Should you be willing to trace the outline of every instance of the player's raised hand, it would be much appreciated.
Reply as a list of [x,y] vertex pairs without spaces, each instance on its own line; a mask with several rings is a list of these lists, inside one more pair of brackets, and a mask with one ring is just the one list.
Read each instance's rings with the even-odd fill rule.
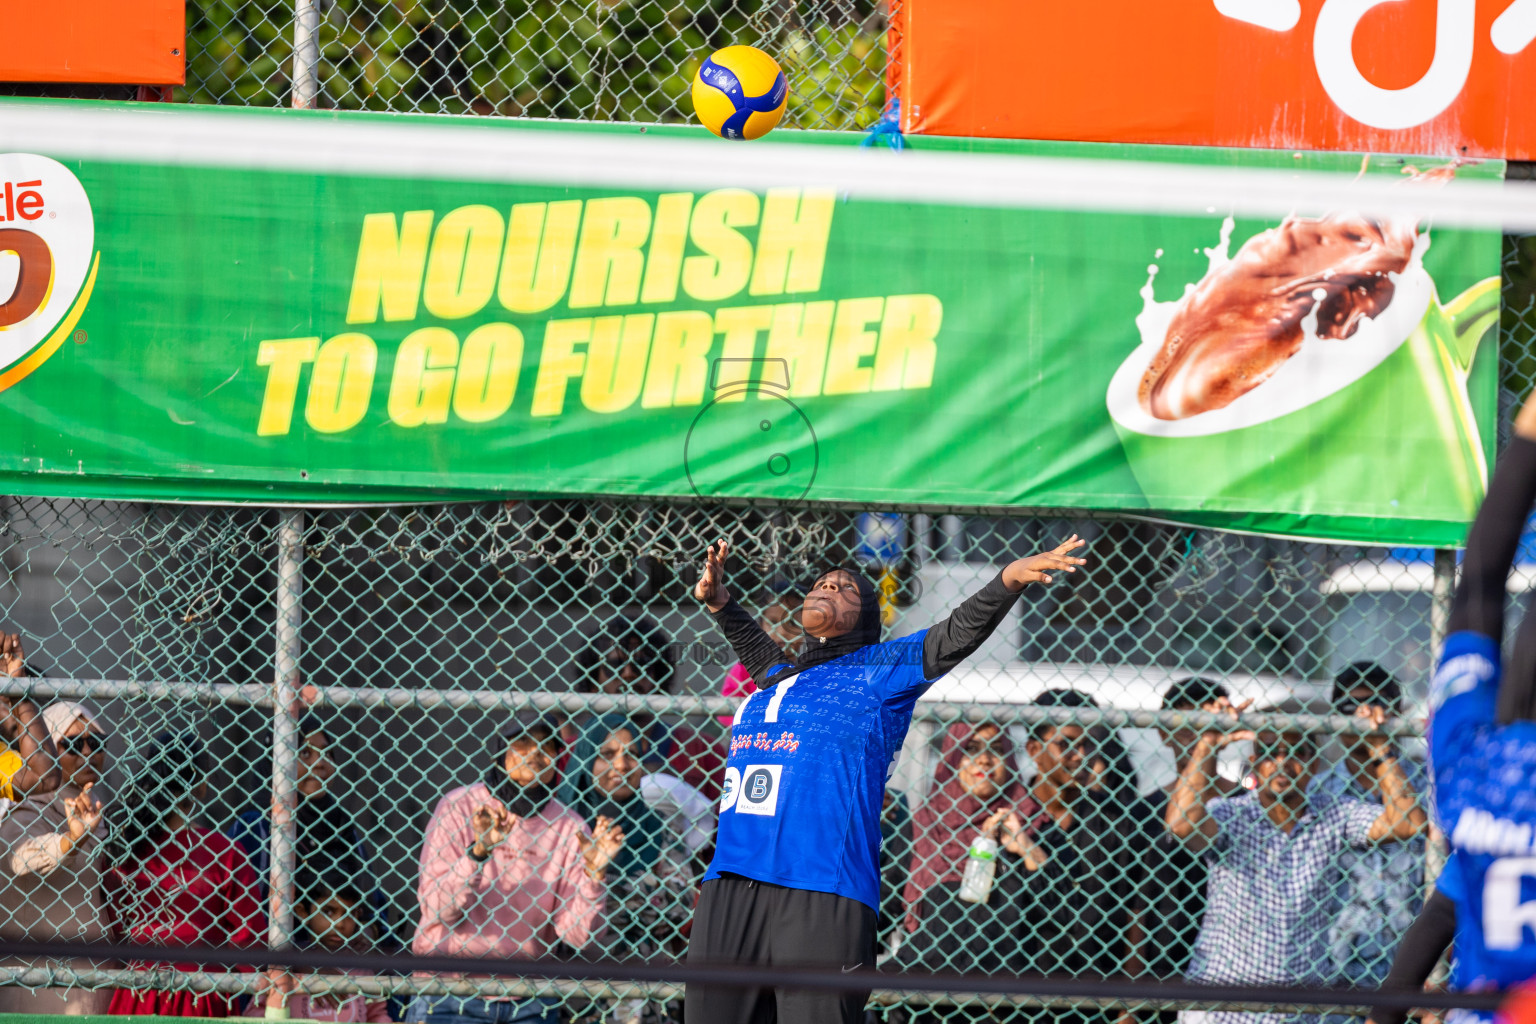
[[726,541],[722,540],[707,548],[704,568],[699,580],[694,589],[694,595],[712,611],[718,611],[726,606],[731,599],[725,584],[725,561],[730,551],[730,544]]
[[1003,571],[1003,581],[1010,591],[1017,592],[1030,583],[1048,583],[1053,581],[1052,572],[1075,572],[1077,566],[1086,564],[1086,560],[1070,553],[1085,546],[1087,542],[1074,533],[1070,538],[1051,550],[1017,560],[1009,564]]

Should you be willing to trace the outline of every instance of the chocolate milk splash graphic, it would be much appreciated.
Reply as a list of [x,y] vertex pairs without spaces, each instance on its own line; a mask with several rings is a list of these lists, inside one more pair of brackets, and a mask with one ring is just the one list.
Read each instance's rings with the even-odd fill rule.
[[[1137,389],[1138,404],[1157,420],[1180,420],[1223,408],[1272,378],[1305,345],[1349,340],[1391,305],[1403,275],[1419,262],[1429,237],[1417,235],[1417,222],[1407,218],[1380,220],[1349,212],[1334,212],[1318,218],[1290,216],[1278,227],[1261,232],[1244,243],[1235,257],[1226,258],[1233,221],[1224,222],[1219,248],[1205,251],[1211,262],[1208,272],[1178,303]],[[1405,185],[1437,187],[1453,179],[1459,161],[1421,173],[1412,172]],[[1154,265],[1142,294],[1149,305]]]
[[[1412,220],[1377,220],[1337,210],[1325,216],[1294,217],[1251,238],[1231,257],[1234,219],[1226,218],[1204,274],[1173,301],[1157,302],[1152,290],[1159,267],[1149,266],[1136,325],[1140,340],[1115,371],[1105,392],[1106,409],[1148,508],[1256,515],[1244,527],[1346,539],[1358,537],[1434,543],[1461,537],[1486,488],[1487,457],[1479,424],[1494,403],[1491,362],[1469,390],[1473,361],[1499,316],[1499,277],[1494,273],[1444,301],[1424,263],[1431,235]],[[1468,270],[1482,260],[1496,270],[1497,237],[1455,232],[1453,262]],[[1413,180],[1445,180],[1445,169]]]
[[1398,221],[1380,222],[1347,212],[1318,218],[1288,217],[1281,225],[1248,239],[1235,257],[1209,272],[1182,300],[1167,329],[1164,341],[1139,383],[1138,400],[1144,411],[1161,420],[1179,420],[1223,407],[1265,382],[1306,343],[1343,341],[1355,335],[1363,321],[1374,319],[1392,302],[1399,279],[1415,256],[1415,224]]

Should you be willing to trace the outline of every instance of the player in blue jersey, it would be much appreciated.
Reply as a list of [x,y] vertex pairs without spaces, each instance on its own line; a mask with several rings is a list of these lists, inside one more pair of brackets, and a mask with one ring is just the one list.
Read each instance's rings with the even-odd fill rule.
[[[1536,400],[1528,401],[1515,419],[1513,440],[1498,461],[1491,486],[1470,533],[1447,634],[1431,689],[1429,742],[1437,821],[1450,840],[1450,856],[1420,917],[1406,934],[1384,987],[1419,987],[1453,937],[1455,952],[1451,987],[1463,991],[1505,990],[1536,976],[1536,721],[1536,612],[1527,612],[1518,630],[1506,672],[1501,653],[1508,573],[1536,494]],[[1489,1014],[1455,1010],[1447,1024],[1493,1019]],[[1380,1010],[1372,1017],[1378,1024],[1400,1024],[1403,1015]]]
[[[819,576],[805,597],[799,618],[806,639],[793,660],[730,595],[725,584],[726,542],[711,547],[695,594],[705,605],[760,689],[741,704],[734,718],[723,785],[715,856],[705,877],[690,936],[689,964],[838,966],[846,971],[873,967],[879,883],[880,820],[885,784],[899,754],[918,698],[930,684],[970,655],[1000,624],[1027,583],[1050,581],[1052,571],[1074,572],[1085,561],[1070,554],[1086,543],[1074,536],[1053,550],[1012,562],[998,576],[935,626],[882,644],[879,605],[874,585],[855,569],[834,569]],[[686,1000],[687,1024],[852,1024],[860,1020],[868,992],[830,993],[689,985]]]

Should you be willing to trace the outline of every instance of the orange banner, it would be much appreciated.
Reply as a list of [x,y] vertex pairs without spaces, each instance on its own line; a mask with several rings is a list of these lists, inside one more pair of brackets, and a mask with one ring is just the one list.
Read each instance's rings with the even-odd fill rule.
[[1070,0],[905,0],[894,12],[893,33],[901,40],[900,89],[903,131],[922,134],[1320,150],[1376,151],[1536,159],[1536,0]]
[[185,82],[185,0],[49,0],[7,4],[3,17],[4,30],[0,32],[0,81],[23,82],[103,83],[162,85]]

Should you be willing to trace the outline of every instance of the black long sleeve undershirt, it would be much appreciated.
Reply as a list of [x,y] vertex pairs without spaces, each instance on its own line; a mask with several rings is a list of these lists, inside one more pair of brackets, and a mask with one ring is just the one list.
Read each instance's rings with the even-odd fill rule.
[[1502,639],[1508,573],[1516,553],[1521,532],[1536,495],[1536,442],[1516,436],[1498,460],[1489,489],[1469,534],[1459,584],[1455,593],[1449,623],[1449,631],[1474,630],[1498,640]]
[[[1019,597],[1020,592],[1009,591],[1000,574],[963,602],[947,617],[929,629],[923,642],[923,669],[926,678],[933,679],[953,668],[975,651],[997,628]],[[784,651],[762,628],[754,617],[733,599],[718,611],[710,613],[737,657],[761,689],[767,686],[766,672],[786,660]]]
[[758,688],[767,688],[766,671],[786,660],[783,649],[762,629],[757,620],[732,598],[721,610],[711,612],[712,617],[730,644],[738,660],[747,670]]
[[[1426,901],[1419,915],[1404,934],[1388,974],[1381,986],[1383,990],[1398,989],[1421,991],[1442,955],[1452,942],[1456,925],[1455,906],[1452,900],[1435,889]],[[1396,1009],[1379,1009],[1372,1013],[1371,1020],[1377,1024],[1404,1024],[1409,1011]]]
[[930,628],[924,638],[923,651],[924,678],[933,679],[949,671],[974,652],[997,628],[1022,593],[1008,590],[1000,572],[991,582],[963,602],[946,618]]
[[[1536,441],[1516,436],[1498,460],[1487,495],[1470,532],[1463,564],[1462,577],[1454,598],[1449,623],[1449,631],[1473,630],[1502,641],[1507,578],[1526,519],[1536,498]],[[1531,717],[1536,689],[1536,614],[1527,613],[1518,630],[1511,659],[1501,679],[1497,715],[1501,722]]]

